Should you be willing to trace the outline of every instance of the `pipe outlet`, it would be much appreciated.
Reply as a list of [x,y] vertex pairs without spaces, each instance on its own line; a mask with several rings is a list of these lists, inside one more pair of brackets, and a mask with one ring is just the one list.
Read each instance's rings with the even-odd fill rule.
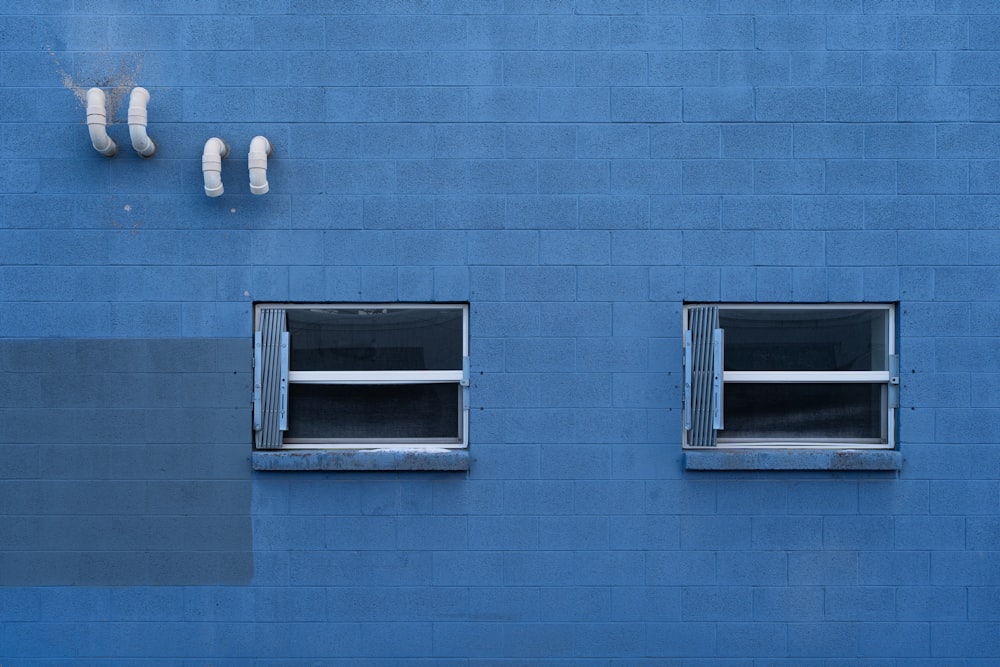
[[104,156],[110,158],[117,154],[117,144],[107,135],[107,121],[106,98],[104,91],[99,88],[95,87],[89,89],[87,93],[87,124],[93,147]]
[[128,112],[129,131],[133,148],[142,158],[149,158],[153,156],[156,150],[155,144],[147,134],[147,107],[150,97],[149,91],[142,87],[136,87],[131,91]]
[[202,160],[205,192],[208,197],[217,197],[222,195],[224,191],[221,176],[222,160],[228,156],[231,148],[223,140],[213,136],[205,143]]
[[264,136],[256,136],[252,139],[249,150],[248,159],[251,192],[255,195],[263,195],[269,191],[269,185],[267,181],[267,158],[272,154],[272,146]]

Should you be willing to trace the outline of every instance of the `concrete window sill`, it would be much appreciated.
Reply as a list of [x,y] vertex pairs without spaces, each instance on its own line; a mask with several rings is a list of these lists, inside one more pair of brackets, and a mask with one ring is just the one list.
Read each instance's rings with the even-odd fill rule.
[[253,470],[264,471],[468,471],[470,459],[467,449],[433,449],[423,448],[395,449],[342,450],[297,450],[253,451],[252,456]]
[[901,469],[902,459],[900,452],[892,450],[793,450],[716,449],[712,451],[684,451],[684,465],[686,470],[724,471],[731,470],[750,470],[754,471],[781,470],[862,471],[897,471]]

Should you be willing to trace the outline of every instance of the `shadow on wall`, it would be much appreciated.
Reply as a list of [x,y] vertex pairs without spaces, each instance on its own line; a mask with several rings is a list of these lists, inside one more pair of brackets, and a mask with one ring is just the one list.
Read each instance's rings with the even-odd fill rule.
[[0,340],[0,554],[0,585],[218,585],[247,583],[253,574],[250,471],[248,461],[250,374],[246,339],[58,340]]

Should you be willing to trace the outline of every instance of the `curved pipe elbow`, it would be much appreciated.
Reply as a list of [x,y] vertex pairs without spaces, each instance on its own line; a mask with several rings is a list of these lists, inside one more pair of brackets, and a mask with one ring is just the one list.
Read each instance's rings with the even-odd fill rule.
[[256,136],[251,140],[248,159],[251,194],[260,195],[266,194],[269,190],[269,185],[267,181],[267,160],[272,152],[272,146],[264,136]]
[[106,98],[105,93],[99,88],[94,87],[89,89],[87,93],[87,123],[92,145],[99,153],[106,157],[113,157],[117,152],[118,148],[116,143],[109,136],[107,132],[107,121]]
[[204,178],[204,186],[206,195],[210,197],[217,197],[222,195],[224,191],[221,175],[222,160],[228,156],[230,148],[223,140],[212,136],[205,144],[202,159],[202,163]]
[[135,87],[130,94],[130,102],[128,110],[128,119],[130,136],[133,148],[142,158],[149,158],[153,156],[156,150],[155,144],[147,133],[147,107],[150,97],[149,93],[145,88]]

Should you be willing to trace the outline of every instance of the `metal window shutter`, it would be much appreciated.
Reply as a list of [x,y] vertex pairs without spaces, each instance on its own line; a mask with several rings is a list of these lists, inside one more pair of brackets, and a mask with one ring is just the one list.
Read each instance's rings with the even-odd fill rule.
[[689,349],[685,351],[686,373],[685,383],[686,407],[685,426],[688,430],[687,445],[693,447],[715,447],[717,443],[717,430],[722,428],[722,331],[719,327],[719,315],[717,306],[692,307],[689,312],[689,336],[687,336]]
[[255,447],[262,449],[275,449],[282,447],[283,431],[287,429],[288,371],[289,337],[287,332],[285,310],[276,308],[261,310],[260,330],[255,333],[254,404]]

